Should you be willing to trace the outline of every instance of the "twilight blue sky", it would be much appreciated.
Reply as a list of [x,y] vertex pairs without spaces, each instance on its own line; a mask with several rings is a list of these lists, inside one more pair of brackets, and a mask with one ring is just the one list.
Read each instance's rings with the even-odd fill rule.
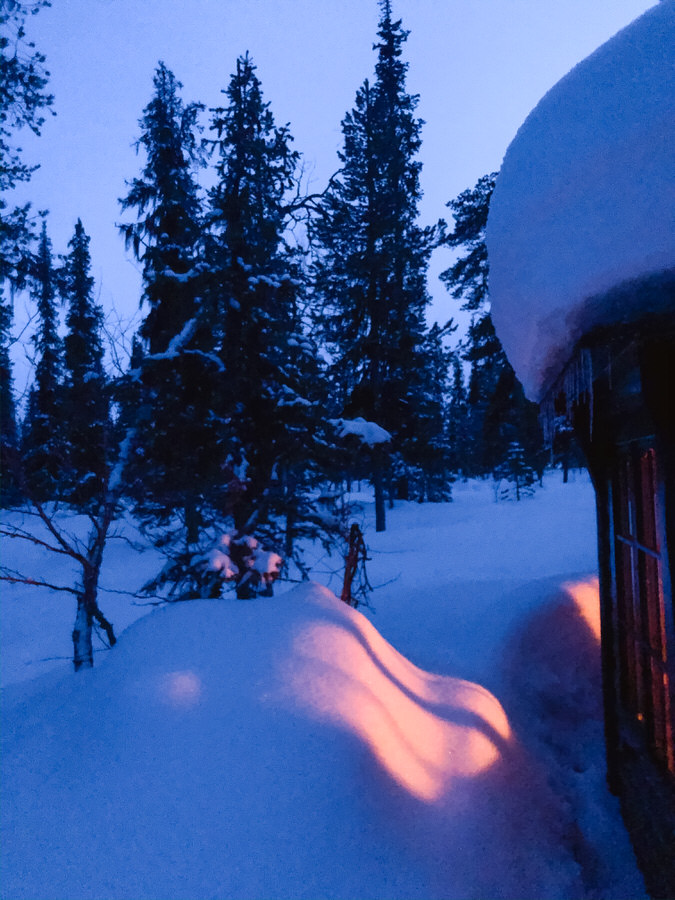
[[[363,79],[372,77],[378,8],[373,0],[53,0],[53,6],[28,21],[29,35],[47,56],[57,116],[47,120],[40,140],[21,135],[26,160],[42,164],[23,194],[38,208],[50,209],[49,228],[55,252],[64,252],[78,215],[90,235],[93,269],[103,305],[129,317],[137,310],[140,280],[136,267],[125,251],[114,224],[121,218],[117,199],[125,193],[125,180],[137,175],[141,162],[132,145],[139,133],[137,121],[151,96],[153,70],[161,58],[184,84],[183,98],[218,106],[238,55],[248,50],[256,63],[265,95],[279,124],[289,122],[297,149],[303,154],[312,189],[320,190],[337,166],[336,152],[341,143],[340,123]],[[504,152],[525,117],[547,90],[575,64],[652,5],[656,0],[394,0],[394,12],[411,32],[404,53],[409,64],[408,88],[420,95],[418,113],[424,120],[421,222],[432,222],[446,214],[445,203],[486,173],[499,168]],[[433,317],[444,319],[456,312],[435,275],[451,261],[448,252],[438,251],[432,265],[430,289],[434,298]],[[17,371],[17,389],[24,387]]]

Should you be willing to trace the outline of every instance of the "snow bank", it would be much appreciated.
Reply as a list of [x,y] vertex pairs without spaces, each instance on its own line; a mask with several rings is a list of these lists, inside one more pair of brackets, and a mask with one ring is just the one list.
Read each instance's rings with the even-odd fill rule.
[[52,898],[301,898],[571,897],[579,895],[578,870],[562,840],[560,804],[517,743],[500,703],[480,685],[422,672],[394,650],[365,618],[319,586],[304,586],[270,602],[202,601],[161,609],[130,627],[102,665],[78,678],[68,677],[25,704],[20,685],[10,690],[3,714],[3,898]]
[[[606,792],[597,636],[597,588],[589,575],[595,569],[594,494],[585,474],[564,485],[556,472],[529,503],[496,504],[490,482],[456,483],[453,504],[396,504],[387,532],[374,534],[372,493],[357,495],[369,546],[368,572],[375,586],[373,624],[318,586],[305,586],[273,599],[248,602],[225,600],[173,605],[121,630],[149,608],[130,605],[130,598],[106,592],[102,598],[121,635],[113,651],[98,654],[94,671],[73,675],[68,662],[35,661],[44,655],[68,655],[74,607],[40,588],[3,591],[2,785],[3,871],[0,894],[5,900],[207,898],[442,898],[530,897],[602,900],[645,897],[616,801]],[[108,587],[134,589],[162,563],[153,550],[114,540],[105,552],[104,579]],[[14,565],[67,580],[67,569],[31,545],[10,547]],[[87,523],[72,517],[69,527],[77,531]],[[43,677],[17,683],[37,670]]]
[[[539,400],[552,377],[562,368],[579,336],[595,325],[633,319],[643,313],[646,293],[637,289],[644,278],[655,287],[648,302],[673,304],[675,254],[675,0],[663,0],[577,66],[547,94],[526,120],[507,151],[492,199],[486,234],[490,267],[490,295],[496,331],[529,397]],[[658,289],[660,280],[668,282],[671,291]]]

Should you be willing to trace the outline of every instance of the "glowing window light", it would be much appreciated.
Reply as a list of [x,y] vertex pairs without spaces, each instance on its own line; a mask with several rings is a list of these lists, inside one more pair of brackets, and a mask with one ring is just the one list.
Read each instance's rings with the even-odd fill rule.
[[592,577],[578,582],[570,582],[563,584],[563,588],[573,600],[578,611],[596,640],[600,642],[601,632],[599,589],[599,582],[597,577]]

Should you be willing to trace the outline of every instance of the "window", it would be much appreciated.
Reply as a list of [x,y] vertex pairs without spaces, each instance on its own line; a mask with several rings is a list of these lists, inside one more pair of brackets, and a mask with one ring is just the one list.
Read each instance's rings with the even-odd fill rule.
[[653,756],[671,772],[675,772],[675,765],[666,658],[665,628],[657,496],[656,460],[654,449],[634,448],[620,458],[613,483],[614,507],[615,567],[617,598],[617,631],[619,655],[619,689],[620,701],[626,715],[642,733]]

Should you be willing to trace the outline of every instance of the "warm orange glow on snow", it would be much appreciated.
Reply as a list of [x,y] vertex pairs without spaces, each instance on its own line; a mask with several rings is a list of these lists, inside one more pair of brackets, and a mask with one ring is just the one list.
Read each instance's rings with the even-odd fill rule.
[[420,799],[429,802],[437,801],[448,789],[453,778],[477,775],[499,759],[501,743],[508,741],[511,733],[506,715],[497,700],[480,686],[452,678],[432,675],[417,668],[391,647],[365,618],[356,616],[343,624],[318,623],[307,628],[296,641],[293,663],[288,672],[295,696],[316,715],[350,730],[360,736],[383,767],[398,784]]
[[202,692],[202,683],[198,676],[190,670],[167,673],[162,680],[162,695],[172,706],[183,708],[194,706],[199,702]]
[[597,577],[592,577],[586,580],[577,582],[570,582],[563,585],[564,590],[571,596],[578,610],[594,637],[599,641],[601,633],[599,593],[599,582]]

